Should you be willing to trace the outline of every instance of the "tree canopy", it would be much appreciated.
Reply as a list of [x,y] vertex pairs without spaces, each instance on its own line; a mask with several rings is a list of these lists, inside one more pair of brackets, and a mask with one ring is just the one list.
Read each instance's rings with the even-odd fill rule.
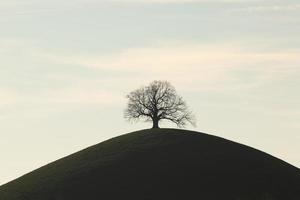
[[125,118],[131,121],[132,120],[136,121],[141,119],[147,122],[153,122],[153,128],[159,128],[159,122],[162,120],[166,120],[170,121],[174,123],[179,127],[183,127],[189,123],[195,126],[195,118],[191,111],[189,111],[187,106],[185,102],[181,96],[177,95],[175,88],[167,81],[152,81],[148,86],[144,86],[138,89],[133,91],[126,96],[128,99],[128,103],[127,107],[125,111]]

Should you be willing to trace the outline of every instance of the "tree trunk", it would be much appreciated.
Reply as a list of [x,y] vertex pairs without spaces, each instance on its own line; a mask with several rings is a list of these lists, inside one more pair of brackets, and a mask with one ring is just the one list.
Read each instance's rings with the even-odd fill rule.
[[151,128],[159,128],[159,119],[155,119],[154,117],[153,122],[153,127]]

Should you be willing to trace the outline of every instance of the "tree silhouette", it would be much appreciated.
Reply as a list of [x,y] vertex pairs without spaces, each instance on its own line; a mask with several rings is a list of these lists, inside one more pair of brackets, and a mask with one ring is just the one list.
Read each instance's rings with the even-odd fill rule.
[[168,120],[174,123],[179,127],[184,127],[188,122],[195,126],[195,119],[192,113],[188,109],[185,102],[181,96],[177,95],[175,88],[167,81],[154,81],[147,86],[145,86],[131,92],[130,94],[126,96],[128,99],[128,104],[124,114],[125,118],[130,121],[134,121],[138,120],[143,119],[147,122],[153,122],[153,128],[159,128],[159,120]]

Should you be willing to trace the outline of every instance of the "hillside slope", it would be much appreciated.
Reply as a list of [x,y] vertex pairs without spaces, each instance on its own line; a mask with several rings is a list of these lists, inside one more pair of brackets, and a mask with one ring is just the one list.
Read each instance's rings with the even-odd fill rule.
[[300,170],[283,161],[255,149],[217,137],[197,132],[173,129],[149,129],[131,133],[114,138],[93,146],[49,164],[0,187],[0,200],[97,200],[101,199],[108,200],[126,199],[131,200],[172,200],[176,199],[231,200],[300,200]]

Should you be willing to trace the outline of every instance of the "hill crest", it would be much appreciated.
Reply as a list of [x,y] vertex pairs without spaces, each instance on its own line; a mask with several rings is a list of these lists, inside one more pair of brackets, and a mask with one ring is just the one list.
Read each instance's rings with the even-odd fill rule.
[[109,199],[184,199],[194,199],[204,198],[213,200],[222,198],[222,200],[237,199],[245,199],[258,200],[262,199],[293,200],[299,199],[300,195],[298,190],[300,183],[300,169],[259,150],[218,137],[198,132],[174,129],[147,129],[119,136],[100,143],[49,164],[0,187],[0,194],[1,200],[20,200],[33,199],[54,200],[65,199],[63,200],[96,199],[100,198]]

